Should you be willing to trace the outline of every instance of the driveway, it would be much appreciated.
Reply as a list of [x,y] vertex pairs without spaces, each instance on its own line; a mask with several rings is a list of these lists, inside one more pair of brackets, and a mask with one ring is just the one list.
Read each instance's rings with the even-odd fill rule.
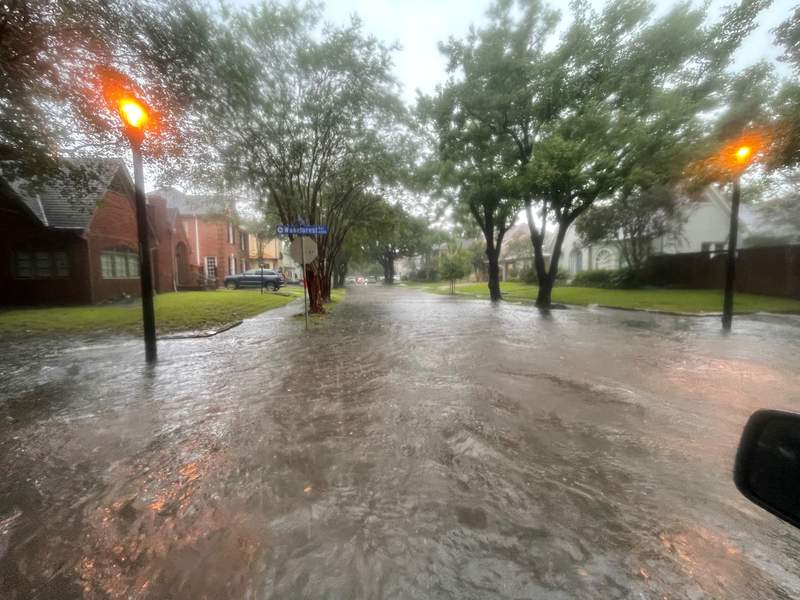
[[800,325],[791,319],[739,318],[732,336],[721,335],[718,320],[574,308],[544,316],[532,307],[449,298],[411,289],[355,288],[324,325],[304,333],[294,304],[247,321],[242,326],[210,339],[161,341],[159,365],[145,368],[141,341],[124,338],[0,341],[0,598],[45,599],[522,598],[790,599],[800,596],[800,534],[740,497],[731,482],[731,464],[741,428],[752,410],[762,407],[800,409]]

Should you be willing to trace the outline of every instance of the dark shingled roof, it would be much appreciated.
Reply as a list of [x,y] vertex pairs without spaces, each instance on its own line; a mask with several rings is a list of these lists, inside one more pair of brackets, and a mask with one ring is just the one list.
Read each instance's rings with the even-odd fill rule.
[[231,202],[227,200],[221,195],[188,195],[180,191],[173,188],[162,188],[148,193],[148,197],[159,197],[164,198],[167,202],[169,207],[176,210],[183,215],[196,215],[200,216],[209,215],[226,215],[232,213]]
[[[125,186],[131,188],[130,177],[123,162],[115,159],[70,159],[59,175],[50,177],[34,187],[27,180],[17,179],[9,182],[19,199],[44,226],[57,229],[86,229],[99,202],[117,181],[117,187]],[[121,183],[117,178],[118,174],[127,184]],[[2,175],[2,165],[0,165],[0,175]],[[120,189],[123,193],[128,190]]]

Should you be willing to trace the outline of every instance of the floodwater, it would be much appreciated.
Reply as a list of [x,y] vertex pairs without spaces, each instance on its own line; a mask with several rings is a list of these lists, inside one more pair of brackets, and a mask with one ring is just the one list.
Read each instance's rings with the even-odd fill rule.
[[405,289],[375,287],[353,289],[326,324],[304,334],[295,304],[264,314],[212,339],[161,341],[159,365],[145,368],[141,342],[128,338],[0,341],[0,596],[4,599],[98,599],[475,598],[787,599],[800,597],[800,533],[741,498],[731,482],[731,466],[740,431],[750,413],[759,407],[800,408],[800,321],[762,317],[736,319],[733,335],[721,335],[717,319],[670,317],[618,311],[573,309],[543,315],[531,307],[451,298]]

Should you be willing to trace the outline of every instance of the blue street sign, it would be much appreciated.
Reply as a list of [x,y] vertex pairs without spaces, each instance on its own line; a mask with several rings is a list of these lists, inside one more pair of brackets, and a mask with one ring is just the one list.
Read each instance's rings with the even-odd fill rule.
[[323,225],[278,225],[276,229],[278,235],[328,235],[328,227]]

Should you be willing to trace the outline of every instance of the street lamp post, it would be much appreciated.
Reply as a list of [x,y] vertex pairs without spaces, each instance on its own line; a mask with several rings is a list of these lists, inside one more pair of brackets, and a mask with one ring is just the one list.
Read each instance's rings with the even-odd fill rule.
[[125,125],[125,131],[131,145],[134,169],[134,186],[139,248],[141,295],[146,362],[151,363],[157,361],[157,348],[153,296],[152,272],[147,211],[144,189],[144,180],[141,147],[144,137],[144,130],[149,118],[146,108],[137,100],[130,98],[120,100],[118,106],[120,115]]
[[733,318],[733,304],[738,234],[738,217],[741,193],[740,186],[740,176],[750,159],[753,150],[748,146],[741,146],[734,152],[734,161],[739,167],[734,174],[731,204],[728,245],[724,290],[722,322],[723,330],[727,332],[731,330]]

